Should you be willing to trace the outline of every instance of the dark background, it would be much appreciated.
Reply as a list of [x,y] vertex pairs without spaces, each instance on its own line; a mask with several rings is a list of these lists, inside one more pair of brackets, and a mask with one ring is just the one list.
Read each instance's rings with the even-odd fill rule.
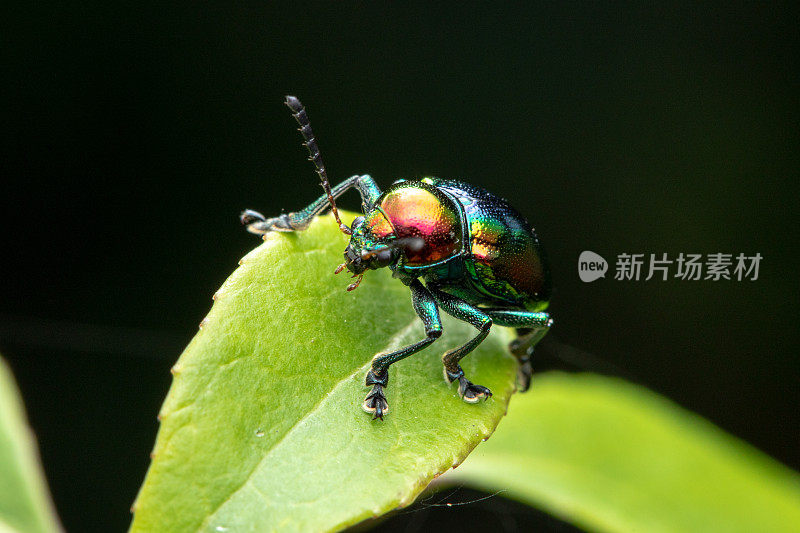
[[[592,371],[612,369],[677,401],[795,468],[800,468],[797,239],[798,147],[798,17],[787,5],[700,7],[579,3],[572,6],[521,4],[503,9],[386,9],[366,4],[323,6],[124,7],[97,2],[79,5],[30,4],[3,17],[3,83],[2,276],[0,280],[0,349],[19,381],[60,516],[70,531],[124,530],[157,430],[156,414],[170,384],[170,367],[211,305],[210,296],[257,240],[240,229],[236,214],[246,206],[271,214],[303,207],[321,192],[282,98],[295,93],[307,106],[333,182],[356,173],[370,173],[384,187],[397,178],[432,174],[482,185],[510,200],[535,224],[549,251],[556,287],[551,310],[556,320],[553,339],[593,354],[578,365]],[[614,281],[613,275],[588,285],[577,277],[577,256],[589,248],[612,262],[618,253],[762,253],[763,259],[758,281]],[[341,202],[352,210],[360,206],[355,193]]]

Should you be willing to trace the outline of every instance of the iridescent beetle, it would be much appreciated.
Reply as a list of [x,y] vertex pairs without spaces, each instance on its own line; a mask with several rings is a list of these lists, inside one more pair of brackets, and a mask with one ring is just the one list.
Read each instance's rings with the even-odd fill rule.
[[[355,290],[367,269],[389,267],[397,278],[410,288],[413,307],[424,325],[426,338],[394,352],[375,354],[365,384],[373,387],[363,402],[363,410],[382,420],[389,407],[382,390],[388,385],[388,369],[390,365],[423,349],[440,337],[442,332],[439,309],[476,327],[479,333],[464,345],[446,352],[442,357],[447,383],[458,381],[458,392],[464,401],[474,403],[493,394],[488,388],[470,383],[458,362],[485,339],[493,324],[516,328],[518,336],[509,347],[519,361],[518,383],[523,392],[529,387],[532,369],[530,359],[535,345],[547,333],[553,322],[546,312],[551,291],[550,273],[538,237],[525,218],[505,201],[480,188],[455,181],[426,177],[418,181],[398,180],[383,194],[369,175],[356,175],[331,188],[305,109],[297,98],[288,95],[285,102],[298,123],[325,194],[303,210],[268,219],[256,211],[245,210],[240,219],[251,233],[262,234],[272,231],[300,231],[307,228],[312,218],[330,207],[341,231],[351,237],[344,254],[345,262],[336,269],[336,274],[347,268],[358,279],[346,289]],[[360,193],[364,215],[356,218],[350,227],[341,222],[334,200],[354,186]]]

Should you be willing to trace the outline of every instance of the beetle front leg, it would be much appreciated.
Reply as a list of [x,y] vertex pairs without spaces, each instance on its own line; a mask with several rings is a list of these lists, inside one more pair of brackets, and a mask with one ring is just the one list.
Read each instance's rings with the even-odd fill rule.
[[[267,218],[257,211],[247,209],[241,213],[240,219],[249,232],[256,234],[265,234],[271,231],[301,231],[307,228],[314,216],[318,215],[330,207],[327,195],[323,195],[301,211],[281,215],[277,217]],[[351,188],[355,187],[359,192],[362,202],[362,208],[365,213],[370,209],[380,195],[380,191],[372,178],[368,175],[354,175],[331,189],[331,194],[334,199],[338,198]]]
[[462,346],[448,351],[442,357],[445,378],[449,384],[458,379],[459,385],[458,392],[462,399],[469,403],[476,403],[481,399],[485,400],[492,396],[491,390],[486,387],[474,384],[467,379],[459,363],[461,359],[475,349],[487,337],[492,325],[492,318],[479,309],[461,299],[433,288],[432,292],[441,309],[456,318],[469,323],[478,329],[479,333],[472,339]]
[[510,343],[509,350],[519,360],[518,383],[520,392],[525,392],[529,389],[532,373],[532,367],[531,360],[536,344],[546,335],[553,323],[553,320],[548,313],[513,310],[494,309],[486,311],[498,325],[517,328],[518,338]]
[[294,231],[298,229],[306,229],[294,227],[291,221],[290,215],[283,214],[278,217],[268,218],[255,210],[246,209],[241,213],[240,218],[241,223],[246,226],[247,231],[256,234],[265,234],[271,231]]
[[366,397],[362,405],[363,409],[368,413],[373,414],[373,419],[382,418],[388,411],[388,404],[382,390],[388,385],[388,369],[390,365],[423,349],[441,336],[442,328],[438,310],[435,299],[419,280],[414,279],[408,284],[411,290],[413,307],[425,327],[426,338],[416,343],[396,351],[388,353],[380,353],[374,356],[371,367],[366,376],[366,386],[373,386],[372,390]]

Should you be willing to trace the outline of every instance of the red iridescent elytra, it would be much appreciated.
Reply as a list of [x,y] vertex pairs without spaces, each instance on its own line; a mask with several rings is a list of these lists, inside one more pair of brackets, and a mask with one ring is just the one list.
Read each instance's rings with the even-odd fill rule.
[[378,206],[393,226],[397,238],[409,238],[418,237],[422,239],[421,247],[406,247],[406,265],[413,267],[430,265],[451,257],[462,249],[462,225],[455,208],[443,199],[441,195],[429,189],[415,186],[398,186],[392,188],[383,195]]

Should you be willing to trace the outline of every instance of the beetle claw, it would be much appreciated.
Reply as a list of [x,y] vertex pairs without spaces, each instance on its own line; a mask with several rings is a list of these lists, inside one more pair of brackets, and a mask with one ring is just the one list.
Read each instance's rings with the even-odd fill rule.
[[465,402],[470,403],[477,403],[482,399],[485,401],[492,396],[492,392],[488,388],[478,385],[472,383],[463,376],[458,379],[459,385],[458,393]]

